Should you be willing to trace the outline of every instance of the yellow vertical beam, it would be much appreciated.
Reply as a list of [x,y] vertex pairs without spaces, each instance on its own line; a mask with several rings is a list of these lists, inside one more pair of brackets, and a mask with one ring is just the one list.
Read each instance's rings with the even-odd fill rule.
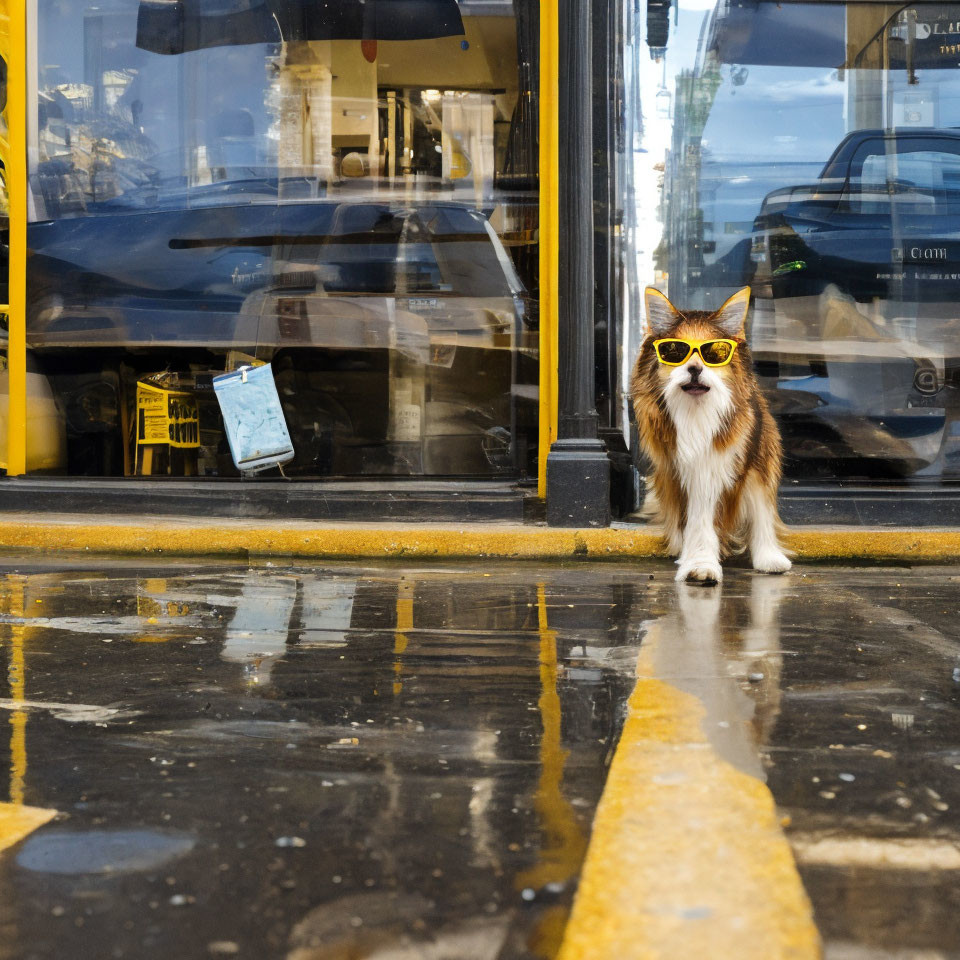
[[558,236],[559,232],[558,35],[557,0],[543,0],[540,6],[539,224],[540,354],[539,399],[538,494],[541,498],[546,496],[546,464],[550,446],[557,434],[558,410]]
[[25,318],[26,313],[27,203],[26,86],[26,0],[7,0],[7,13],[9,17],[9,57],[7,61],[7,99],[5,113],[9,151],[5,172],[9,209],[9,252],[8,377],[9,403],[7,415],[7,474],[13,476],[23,474],[26,469],[26,341]]

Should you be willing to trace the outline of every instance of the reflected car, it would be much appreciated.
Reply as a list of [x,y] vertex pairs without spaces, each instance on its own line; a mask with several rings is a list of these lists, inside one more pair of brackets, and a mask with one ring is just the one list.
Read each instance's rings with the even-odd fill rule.
[[[496,232],[482,212],[454,203],[397,204],[388,202],[251,202],[254,185],[233,183],[243,199],[231,204],[217,184],[218,203],[203,207],[195,190],[189,207],[120,212],[34,223],[27,232],[31,258],[28,311],[29,339],[36,349],[71,346],[191,346],[221,349],[291,345],[340,348],[390,345],[383,303],[424,315],[433,329],[455,331],[479,346],[491,346],[505,326],[515,336],[535,328],[530,300]],[[289,314],[292,295],[343,302],[324,304],[332,327],[312,323],[310,331],[277,322]],[[371,343],[367,324],[356,322],[357,309],[373,311],[381,330]],[[348,329],[336,329],[336,310],[345,310]]]
[[871,129],[852,132],[838,146],[814,183],[778,189],[766,196],[754,224],[749,262],[742,271],[755,292],[753,343],[759,367],[777,382],[772,395],[792,457],[828,465],[835,460],[858,461],[863,476],[931,475],[957,469],[958,437],[954,435],[960,370],[960,338],[955,305],[960,298],[960,130],[913,128],[889,131]]
[[[533,302],[486,215],[461,203],[436,201],[289,199],[298,185],[258,180],[191,189],[189,199],[171,194],[144,210],[130,193],[105,204],[93,215],[34,223],[29,226],[28,341],[39,357],[65,356],[78,347],[119,354],[150,352],[161,365],[236,350],[274,359],[280,387],[287,377],[287,415],[301,451],[333,444],[338,452],[297,457],[304,473],[517,473],[530,450],[516,446],[522,422],[535,424],[537,325]],[[406,401],[391,392],[400,374],[425,381],[410,388],[423,395],[423,453],[412,459],[372,451],[386,441],[391,407]],[[331,368],[318,362],[319,355],[337,360]]]
[[859,130],[848,135],[835,150],[815,183],[778,189],[766,196],[754,225],[751,259],[755,265],[754,283],[758,296],[789,297],[817,295],[832,282],[861,302],[883,299],[928,302],[955,297],[960,276],[960,130],[913,128],[902,130]]

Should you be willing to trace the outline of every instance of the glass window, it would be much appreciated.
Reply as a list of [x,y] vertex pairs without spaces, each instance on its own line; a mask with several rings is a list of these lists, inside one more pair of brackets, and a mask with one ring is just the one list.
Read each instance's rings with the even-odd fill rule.
[[[634,58],[642,122],[637,122],[634,157],[637,203],[629,229],[638,254],[637,285],[654,282],[681,308],[712,309],[742,286],[751,285],[754,296],[748,331],[757,371],[784,435],[786,477],[797,480],[957,479],[960,472],[960,219],[960,5],[798,2],[675,0],[673,5],[647,4],[646,50]],[[634,351],[641,331],[635,320],[631,333]]]
[[[536,472],[538,351],[537,154],[537,6],[530,0],[343,0],[321,5],[300,0],[117,0],[93,6],[84,0],[38,0],[37,89],[30,91],[31,162],[27,333],[31,356],[61,408],[68,442],[60,463],[42,468],[97,475],[148,473],[235,476],[210,380],[244,362],[271,362],[296,454],[286,473],[300,477],[391,475],[522,477]],[[198,444],[192,449],[149,443],[137,432],[141,385],[161,383],[172,394],[187,394],[197,406]]]

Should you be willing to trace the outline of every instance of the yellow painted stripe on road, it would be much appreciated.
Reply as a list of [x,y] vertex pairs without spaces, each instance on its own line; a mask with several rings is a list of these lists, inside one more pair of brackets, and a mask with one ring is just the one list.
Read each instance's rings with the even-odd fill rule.
[[[421,524],[327,523],[214,519],[157,519],[150,522],[126,522],[111,516],[101,520],[71,516],[51,518],[35,514],[1,514],[0,519],[0,550],[128,555],[212,556],[246,558],[281,556],[324,559],[381,558],[458,559],[481,558],[516,559],[621,559],[667,556],[658,528],[640,525],[593,529],[552,528],[534,525],[485,523],[432,525]],[[960,528],[934,530],[815,527],[793,529],[786,542],[799,559],[876,559],[905,562],[960,559]]]
[[33,831],[56,816],[57,811],[50,809],[40,808],[12,803],[0,803],[0,852],[23,839]]
[[596,816],[586,862],[558,960],[675,960],[699,958],[714,960],[814,960],[822,955],[807,897],[779,823],[771,794],[763,782],[734,768],[714,751],[700,725],[705,711],[699,699],[655,678],[654,634],[646,637],[638,663],[636,686],[628,702],[628,715]]

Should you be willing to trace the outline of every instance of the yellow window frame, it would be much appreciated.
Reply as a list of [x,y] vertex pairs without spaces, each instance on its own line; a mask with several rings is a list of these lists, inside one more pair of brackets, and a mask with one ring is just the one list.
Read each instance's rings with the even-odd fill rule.
[[[0,0],[0,53],[7,65],[7,102],[3,112],[4,130],[0,132],[0,158],[4,163],[9,212],[9,304],[0,304],[0,308],[8,317],[7,365],[8,369],[7,450],[0,450],[0,464],[11,477],[26,472],[26,326],[27,194],[27,73],[26,40],[27,12],[25,0]],[[558,391],[557,322],[558,277],[558,21],[556,0],[543,0],[540,12],[540,109],[539,184],[540,354],[539,397],[538,494],[546,496],[546,459],[557,432]]]
[[546,495],[546,464],[550,446],[557,436],[558,412],[558,242],[559,222],[558,45],[558,0],[543,0],[540,6],[539,224],[539,288],[540,292],[538,494],[543,499]]
[[2,115],[5,127],[0,132],[0,158],[3,162],[9,221],[8,304],[0,304],[0,309],[8,318],[7,370],[8,374],[7,450],[0,450],[0,466],[5,467],[8,476],[22,475],[26,469],[26,332],[25,327],[27,236],[27,111],[26,0],[0,0],[0,53],[7,66],[6,105]]

